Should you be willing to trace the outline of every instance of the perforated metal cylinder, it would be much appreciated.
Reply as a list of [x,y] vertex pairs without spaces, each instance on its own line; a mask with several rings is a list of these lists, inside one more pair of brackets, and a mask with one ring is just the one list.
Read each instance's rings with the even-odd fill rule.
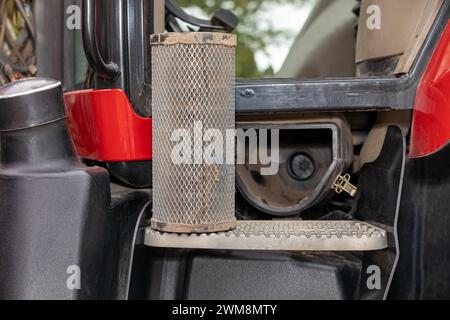
[[[235,164],[226,164],[226,155],[211,152],[211,146],[222,145],[225,154],[227,142],[227,130],[235,130],[235,54],[236,36],[226,33],[199,33],[169,33],[152,36],[152,84],[153,142],[153,215],[151,222],[152,228],[163,232],[186,233],[207,233],[231,230],[236,226],[235,211]],[[212,128],[216,134],[213,139],[207,134]],[[220,135],[223,141],[212,144]],[[208,154],[214,156],[215,160],[211,163],[211,157],[205,158]]]

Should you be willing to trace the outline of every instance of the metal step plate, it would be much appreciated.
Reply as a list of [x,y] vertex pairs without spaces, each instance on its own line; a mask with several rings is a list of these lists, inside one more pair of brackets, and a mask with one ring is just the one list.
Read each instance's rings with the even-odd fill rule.
[[299,251],[367,251],[380,250],[387,247],[387,231],[366,223],[355,221],[239,221],[236,229],[228,232],[207,234],[184,234],[162,233],[149,228],[146,230],[145,245],[153,247],[230,250],[254,250]]

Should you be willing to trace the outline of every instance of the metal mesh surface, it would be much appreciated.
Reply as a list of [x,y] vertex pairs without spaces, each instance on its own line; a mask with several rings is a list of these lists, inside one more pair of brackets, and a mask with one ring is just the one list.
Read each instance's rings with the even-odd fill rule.
[[[234,90],[235,68],[235,50],[233,46],[211,43],[212,38],[208,38],[209,44],[202,44],[201,39],[209,34],[195,33],[196,41],[200,42],[190,44],[178,43],[171,38],[170,44],[152,43],[153,101],[152,110],[153,116],[153,217],[151,222],[152,228],[166,232],[189,233],[215,232],[229,230],[235,227],[235,166],[224,164],[224,161],[212,164],[205,164],[201,153],[195,152],[200,145],[203,151],[211,142],[204,143],[203,135],[194,135],[194,124],[202,124],[203,133],[208,129],[218,129],[225,139],[227,129],[234,129],[235,119],[235,95]],[[171,156],[178,141],[171,141],[172,134],[179,129],[187,130],[191,136],[186,145],[191,151],[191,164],[175,164]]]

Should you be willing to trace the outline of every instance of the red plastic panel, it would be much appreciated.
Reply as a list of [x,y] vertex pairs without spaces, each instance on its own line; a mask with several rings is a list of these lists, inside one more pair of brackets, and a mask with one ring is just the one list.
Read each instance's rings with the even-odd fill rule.
[[411,141],[410,150],[410,158],[425,157],[438,151],[450,142],[450,23],[449,21],[445,29],[438,45],[427,67],[418,89],[416,97]]
[[138,116],[134,111],[126,95],[122,90],[114,89],[110,90],[88,90],[65,93],[65,98],[68,115],[69,128],[79,157],[87,159],[108,162],[122,162],[143,161],[152,160],[152,119]]

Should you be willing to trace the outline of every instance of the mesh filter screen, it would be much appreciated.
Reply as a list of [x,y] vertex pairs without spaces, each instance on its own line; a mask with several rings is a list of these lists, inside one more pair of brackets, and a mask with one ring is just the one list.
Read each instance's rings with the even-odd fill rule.
[[[209,129],[219,130],[225,139],[227,129],[235,129],[235,36],[226,34],[196,33],[179,34],[173,33],[152,36],[153,90],[152,104],[153,120],[153,217],[151,223],[152,228],[166,232],[189,233],[202,233],[224,231],[234,228],[236,224],[235,213],[235,166],[224,164],[224,161],[209,165],[204,163],[202,155],[194,151],[194,145],[202,146],[203,151],[211,143],[204,141],[203,134],[194,134],[194,125],[203,127],[201,133]],[[192,164],[175,164],[172,155],[177,141],[171,141],[172,134],[181,128],[187,131],[190,137],[187,142],[192,154]]]

